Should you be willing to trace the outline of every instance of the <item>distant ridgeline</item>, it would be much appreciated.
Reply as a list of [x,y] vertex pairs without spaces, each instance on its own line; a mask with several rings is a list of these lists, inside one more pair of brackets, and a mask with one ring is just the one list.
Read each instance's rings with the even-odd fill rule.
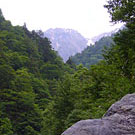
[[75,55],[77,53],[79,53],[87,47],[87,41],[88,43],[87,39],[84,38],[81,34],[76,31],[71,29],[55,28],[56,29],[51,29],[47,30],[44,34],[45,37],[49,38],[52,43],[53,44],[51,44],[55,51],[57,51],[60,56],[61,56],[65,63],[67,61],[69,57]]
[[92,65],[96,64],[101,60],[103,60],[103,54],[102,56],[104,48],[107,47],[107,48],[110,47],[111,44],[114,43],[112,39],[113,36],[106,36],[108,37],[104,37],[102,38],[93,45],[91,45],[89,46],[80,53],[78,53],[75,55],[69,58],[77,65],[81,64],[85,65],[84,66],[89,68],[91,64]]
[[[75,61],[72,56],[65,64],[62,60],[52,48],[48,39],[44,37],[44,33],[41,31],[29,31],[26,26],[12,26],[11,22],[6,20],[5,20],[0,9],[0,135],[59,135],[69,127],[78,121],[88,119],[94,119],[101,118],[112,104],[128,93],[135,93],[135,23],[134,4],[134,0],[127,1],[123,0],[108,0],[108,6],[106,6],[109,10],[113,22],[125,22],[126,28],[120,31],[113,37],[113,41],[111,37],[106,37],[101,39],[92,46],[87,47],[81,54],[77,54],[76,62],[77,64],[82,63],[82,65],[75,66],[71,59]],[[104,59],[101,54],[104,45],[110,48],[104,51]],[[90,66],[92,68],[85,68],[94,63],[95,65]],[[129,124],[129,119],[126,119],[125,123]],[[131,108],[124,108],[124,112]],[[127,130],[123,127],[125,135]],[[71,43],[67,40],[62,41],[64,42]],[[100,59],[104,60],[96,64]],[[110,45],[114,41],[114,45]],[[86,67],[83,67],[84,64]],[[124,4],[124,6],[120,5]]]

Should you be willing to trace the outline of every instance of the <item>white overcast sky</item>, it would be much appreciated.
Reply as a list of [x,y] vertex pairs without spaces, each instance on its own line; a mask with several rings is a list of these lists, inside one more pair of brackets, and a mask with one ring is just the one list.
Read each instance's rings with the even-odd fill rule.
[[42,29],[40,30],[45,31],[50,28],[67,28],[74,29],[81,33],[84,37],[89,38],[96,36],[102,33],[110,31],[121,26],[119,25],[112,26],[112,23],[109,23],[110,19],[106,9],[102,6],[106,3],[106,0],[0,0],[0,7],[6,19],[11,21],[13,25],[23,25],[24,23],[25,22],[29,30],[37,30]]

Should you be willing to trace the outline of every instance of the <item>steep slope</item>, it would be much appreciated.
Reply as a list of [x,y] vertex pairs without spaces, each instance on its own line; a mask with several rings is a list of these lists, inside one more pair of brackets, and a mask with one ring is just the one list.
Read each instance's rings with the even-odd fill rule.
[[104,37],[102,38],[93,45],[89,46],[80,53],[78,53],[74,56],[71,57],[71,59],[74,63],[78,65],[78,64],[82,64],[86,67],[90,67],[89,66],[97,63],[101,60],[103,59],[102,52],[105,46],[109,47],[113,42],[112,37]]
[[23,27],[19,26],[12,26],[11,21],[6,21],[0,9],[0,135],[39,135],[41,132],[43,116],[41,115],[46,106],[49,101],[52,94],[51,89],[58,78],[59,79],[65,74],[65,70],[67,71],[70,69],[63,62],[62,60],[51,47],[50,42],[47,38],[43,38],[40,36],[40,32],[36,32],[34,31],[30,32],[25,25]]
[[79,52],[80,52],[85,48],[87,47],[87,39],[84,38],[81,34],[74,30],[70,29],[67,29],[57,28],[55,29],[51,29],[47,30],[44,34],[44,36],[49,38],[52,43],[52,47],[57,51],[62,58],[63,58],[64,62],[68,60],[69,57],[74,55]]

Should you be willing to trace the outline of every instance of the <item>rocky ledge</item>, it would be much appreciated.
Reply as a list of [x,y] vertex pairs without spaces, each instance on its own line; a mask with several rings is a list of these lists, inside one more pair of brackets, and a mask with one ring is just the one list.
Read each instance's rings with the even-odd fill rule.
[[105,115],[100,119],[96,119],[82,120],[76,123],[65,131],[65,132],[62,133],[62,135],[135,135],[135,94],[129,94],[125,96],[124,96],[121,100],[117,102],[110,107]]

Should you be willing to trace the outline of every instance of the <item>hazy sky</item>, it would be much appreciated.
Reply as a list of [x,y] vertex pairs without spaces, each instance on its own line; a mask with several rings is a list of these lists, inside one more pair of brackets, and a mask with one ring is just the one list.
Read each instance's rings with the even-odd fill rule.
[[0,7],[6,19],[11,21],[13,25],[23,25],[25,21],[29,30],[37,30],[42,29],[40,30],[44,31],[50,28],[67,28],[74,29],[81,33],[81,34],[87,38],[88,38],[101,34],[101,33],[113,30],[115,28],[120,27],[120,23],[119,25],[112,26],[112,23],[109,23],[110,19],[106,9],[105,10],[103,6],[106,2],[106,0],[0,0]]

